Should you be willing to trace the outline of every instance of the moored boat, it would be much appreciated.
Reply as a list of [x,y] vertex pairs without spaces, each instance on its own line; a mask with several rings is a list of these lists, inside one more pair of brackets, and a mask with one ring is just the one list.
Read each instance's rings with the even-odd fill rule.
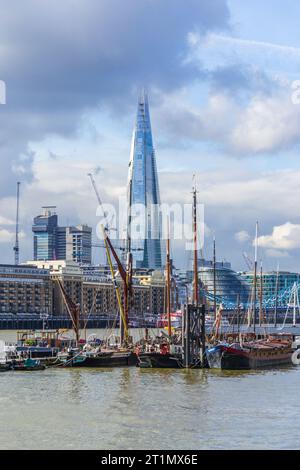
[[286,335],[283,337],[269,337],[265,339],[251,341],[231,344],[221,343],[207,350],[206,355],[210,368],[219,368],[229,370],[245,370],[269,367],[274,367],[283,365],[292,364],[292,356],[293,352],[292,345],[292,339]]
[[29,358],[24,360],[18,361],[12,361],[10,365],[10,369],[16,371],[37,371],[44,370],[47,368],[38,360],[36,360]]
[[147,344],[145,348],[141,348],[140,346],[136,348],[136,353],[138,361],[138,366],[141,368],[182,368],[182,349],[180,345],[169,344],[167,341],[155,344],[154,342],[152,345]]
[[57,365],[61,365],[65,367],[98,367],[96,368],[109,367],[136,366],[138,362],[136,354],[130,350],[105,350],[83,351],[75,349],[67,352],[59,353]]

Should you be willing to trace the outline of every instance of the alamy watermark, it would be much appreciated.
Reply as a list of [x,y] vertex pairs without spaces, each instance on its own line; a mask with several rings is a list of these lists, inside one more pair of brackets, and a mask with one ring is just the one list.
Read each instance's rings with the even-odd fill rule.
[[6,103],[6,85],[4,81],[2,80],[0,80],[0,105],[5,105]]
[[[126,240],[129,235],[132,241],[140,242],[146,239],[150,239],[155,240],[159,239],[163,241],[169,239],[183,241],[185,246],[185,250],[190,251],[194,249],[195,243],[195,237],[193,219],[193,208],[192,204],[183,204],[179,203],[167,204],[150,204],[146,205],[139,203],[132,204],[129,212],[126,197],[120,197],[117,205],[111,204],[103,204],[97,208],[96,215],[99,219],[96,229],[96,234],[99,239],[103,239],[103,227],[106,227],[112,240]],[[204,205],[199,203],[197,206],[197,230],[196,235],[197,249],[202,250],[204,243],[204,234],[205,230],[204,217]]]

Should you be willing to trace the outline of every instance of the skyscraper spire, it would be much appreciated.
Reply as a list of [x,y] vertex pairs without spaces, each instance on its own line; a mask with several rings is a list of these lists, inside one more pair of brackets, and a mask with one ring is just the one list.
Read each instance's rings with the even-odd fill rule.
[[[159,216],[159,212],[160,198],[155,154],[153,144],[148,99],[146,91],[142,90],[139,96],[137,114],[132,140],[129,166],[128,185],[128,245],[132,250],[134,263],[135,267],[151,268],[158,269],[162,267],[161,244],[161,226]],[[134,223],[138,220],[143,223]],[[142,215],[141,211],[142,207],[144,211]]]

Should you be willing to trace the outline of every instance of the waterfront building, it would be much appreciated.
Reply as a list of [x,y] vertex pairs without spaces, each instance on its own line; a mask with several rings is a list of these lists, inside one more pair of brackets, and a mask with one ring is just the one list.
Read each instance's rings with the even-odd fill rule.
[[[262,277],[262,283],[260,273],[258,270],[257,277],[257,294],[259,297],[261,289],[262,284],[262,295],[264,300],[270,299],[274,299],[276,295],[276,289],[277,275],[278,277],[278,293],[280,294],[286,291],[290,291],[296,281],[297,284],[299,281],[299,274],[290,272],[280,271],[278,273],[275,271],[267,272],[263,272]],[[242,272],[241,275],[242,279],[248,283],[250,287],[253,286],[254,272]]]
[[[198,261],[198,267],[200,268],[204,267],[206,268],[208,267],[213,268],[213,261],[202,258],[201,257]],[[231,269],[231,263],[227,261],[216,261],[216,268],[224,268]]]
[[52,296],[52,284],[50,279],[49,270],[28,265],[18,265],[20,266],[2,264],[0,267],[0,315],[11,314],[50,314],[52,310],[53,297]]
[[[28,264],[35,265],[37,268],[47,270],[51,279],[53,291],[53,300],[52,311],[54,315],[68,315],[68,313],[57,282],[57,277],[61,281],[67,293],[74,302],[79,305],[83,315],[117,315],[118,311],[115,289],[110,275],[107,271],[105,267],[96,266],[95,269],[85,266],[81,267],[77,262],[65,260],[51,260],[47,261],[29,261]],[[165,283],[161,273],[154,273],[150,274],[146,282],[139,277],[133,276],[133,304],[130,311],[131,315],[142,316],[147,313],[155,315],[164,312],[164,297]],[[117,281],[120,285],[121,293],[123,288],[121,279],[117,276]]]
[[[162,268],[161,236],[162,232],[159,210],[160,200],[159,187],[155,153],[153,143],[147,94],[144,92],[139,96],[137,113],[135,125],[133,133],[129,166],[128,185],[128,206],[127,235],[131,240],[131,246],[133,254],[134,266],[138,268],[147,268],[158,269]],[[144,214],[143,223],[140,224],[140,231],[139,236],[132,231],[131,221],[135,219],[134,207],[138,209],[138,205],[144,208]]]
[[[83,280],[83,303],[85,315],[96,314],[102,314],[118,316],[118,307],[115,293],[115,289],[111,280],[112,279],[100,282],[89,277]],[[147,284],[142,284],[138,282],[133,282],[133,302],[130,309],[130,316],[135,316],[143,318],[146,315],[157,315],[164,312],[164,284],[158,284],[154,281]],[[118,282],[120,286],[122,301],[123,299],[123,288],[120,278]]]
[[[244,280],[240,274],[229,268],[218,265],[216,268],[216,295],[218,303],[222,302],[225,306],[237,304],[238,297],[241,304],[245,304],[249,301],[250,293],[250,285]],[[212,299],[214,294],[214,271],[213,267],[200,267],[199,272],[199,278],[205,290],[210,298]]]
[[34,260],[38,261],[59,260],[69,260],[84,264],[90,264],[92,257],[92,228],[86,225],[82,225],[65,227],[58,226],[58,217],[55,211],[55,206],[48,206],[43,208],[45,213],[34,218],[34,222],[32,227],[34,244]]
[[83,278],[82,271],[79,264],[71,260],[50,260],[46,261],[29,261],[26,263],[34,265],[41,269],[45,269],[49,271],[51,281],[52,281],[53,294],[52,315],[68,315],[67,309],[58,284],[57,279],[60,280],[68,295],[72,300],[82,308],[82,286]]
[[[243,300],[248,297],[248,286],[240,278],[238,274],[231,270],[231,262],[223,261],[216,261],[216,290],[217,296],[221,296],[227,303],[230,299],[231,303],[233,298],[237,299],[238,292]],[[191,300],[192,292],[192,286],[194,274],[193,270],[174,269],[174,278],[176,286],[178,302],[179,305],[184,304]],[[213,284],[213,261],[205,258],[200,258],[198,261],[198,268],[199,280],[202,281],[203,286],[210,296],[213,296],[214,289]]]

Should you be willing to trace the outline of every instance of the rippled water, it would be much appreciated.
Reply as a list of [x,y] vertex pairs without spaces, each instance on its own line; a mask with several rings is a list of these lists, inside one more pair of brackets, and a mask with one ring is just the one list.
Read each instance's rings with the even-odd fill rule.
[[200,370],[151,370],[134,368],[112,369],[48,369],[44,371],[29,373],[8,372],[0,374],[0,449],[7,449],[179,449],[270,448],[299,449],[299,411],[300,369],[295,367],[255,372],[236,372]]

